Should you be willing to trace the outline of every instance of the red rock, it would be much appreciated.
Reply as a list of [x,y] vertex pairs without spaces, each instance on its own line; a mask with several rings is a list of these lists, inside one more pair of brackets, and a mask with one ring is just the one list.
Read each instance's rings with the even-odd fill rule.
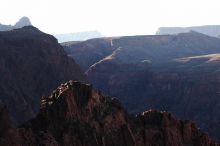
[[[210,139],[207,135],[203,133],[192,123],[188,121],[180,121],[169,113],[152,110],[147,111],[140,114],[135,117],[127,114],[126,112],[117,99],[105,96],[93,89],[91,85],[82,84],[78,82],[71,81],[60,86],[49,96],[42,98],[42,107],[40,112],[37,117],[28,122],[16,129],[9,127],[0,139],[1,144],[12,146],[30,145],[63,146],[190,146],[220,146]],[[4,114],[0,114],[0,122],[8,124],[7,118],[1,118]]]

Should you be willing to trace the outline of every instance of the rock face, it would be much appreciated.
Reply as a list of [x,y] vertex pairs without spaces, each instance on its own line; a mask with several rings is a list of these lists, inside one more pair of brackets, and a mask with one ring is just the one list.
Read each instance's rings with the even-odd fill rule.
[[31,26],[32,25],[28,17],[22,17],[14,26],[12,25],[6,25],[0,24],[0,31],[7,31],[15,29],[21,28],[25,26]]
[[220,37],[220,25],[208,25],[206,26],[202,26],[186,27],[163,27],[159,28],[157,32],[155,33],[158,35],[175,34],[177,34],[187,32],[194,31],[198,32],[211,36],[216,37]]
[[[95,47],[91,45],[87,46],[88,42],[77,43],[72,45],[67,52],[68,53],[73,56],[85,56],[81,58],[76,57],[76,61],[87,70],[88,78],[95,88],[100,90],[108,95],[118,97],[128,110],[130,112],[137,113],[150,108],[169,111],[181,118],[192,120],[197,122],[199,126],[213,136],[213,137],[220,138],[220,129],[219,125],[220,117],[219,112],[220,99],[219,88],[220,84],[219,80],[220,54],[220,39],[194,32],[175,35],[141,36],[135,36],[115,38],[111,38],[110,45],[106,46],[103,50],[109,50],[110,55],[103,57],[95,63],[94,63],[93,59],[90,63],[90,57],[94,56],[95,53],[84,53],[90,50],[96,50],[92,48],[103,48],[94,45]],[[100,38],[95,44],[102,44]],[[87,68],[84,64],[85,59],[87,66],[94,64]],[[101,40],[104,42],[110,38]]]
[[63,49],[57,42],[57,41],[53,36],[46,34],[31,26],[27,26],[20,29],[16,29],[11,31],[0,32],[0,77],[0,102],[7,106],[9,111],[12,116],[12,120],[14,124],[19,124],[33,117],[38,111],[40,106],[40,101],[39,97],[46,95],[51,92],[51,90],[57,86],[61,83],[72,79],[81,81],[85,81],[85,77],[78,66],[73,60],[68,58]]
[[[177,119],[169,113],[152,110],[147,111],[135,116],[128,115],[117,99],[110,97],[103,96],[100,92],[92,89],[91,85],[82,84],[78,82],[71,81],[60,86],[49,96],[41,98],[41,110],[37,117],[19,127],[18,129],[10,128],[0,129],[1,136],[0,137],[0,145],[9,146],[33,145],[64,146],[114,146],[118,145],[123,146],[198,146],[220,146],[210,139],[206,134],[201,132],[195,125],[195,124],[188,121],[182,121]],[[0,123],[5,123],[8,128],[5,110],[0,110]]]
[[80,66],[84,71],[88,70],[88,68],[97,62],[101,60],[105,57],[111,54],[116,48],[115,49],[112,45],[112,39],[110,38],[101,38],[97,39],[94,39],[88,40],[84,42],[72,42],[62,43],[61,45],[63,46],[69,57],[73,58],[76,62],[76,63],[80,65]]

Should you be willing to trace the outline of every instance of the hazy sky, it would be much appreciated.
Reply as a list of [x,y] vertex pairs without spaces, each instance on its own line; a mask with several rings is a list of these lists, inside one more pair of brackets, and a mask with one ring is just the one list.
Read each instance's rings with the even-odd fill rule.
[[33,25],[45,32],[53,34],[59,33],[76,32],[92,30],[97,30],[106,35],[110,36],[115,35],[154,34],[159,26],[189,26],[213,24],[220,24],[220,4],[219,0],[0,0],[0,23],[5,24],[14,24],[21,16],[28,16],[31,20]]

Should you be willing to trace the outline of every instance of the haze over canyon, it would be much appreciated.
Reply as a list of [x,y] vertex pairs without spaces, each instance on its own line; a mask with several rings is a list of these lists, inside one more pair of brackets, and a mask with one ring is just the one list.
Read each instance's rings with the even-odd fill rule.
[[37,145],[54,146],[219,146],[220,133],[220,49],[219,26],[208,26],[181,28],[159,28],[156,35],[146,35],[107,37],[96,31],[77,33],[71,33],[54,36],[43,32],[34,26],[27,17],[23,17],[14,25],[0,25],[0,146],[33,146]]

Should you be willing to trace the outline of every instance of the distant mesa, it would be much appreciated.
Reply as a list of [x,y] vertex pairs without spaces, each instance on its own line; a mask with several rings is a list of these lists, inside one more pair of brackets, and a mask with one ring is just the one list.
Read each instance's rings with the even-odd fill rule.
[[194,31],[202,33],[213,37],[218,37],[219,39],[220,35],[220,25],[204,25],[206,26],[201,26],[185,27],[160,27],[156,33],[156,35],[162,35],[173,34],[177,34],[187,32]]
[[29,26],[32,25],[30,19],[27,17],[23,17],[14,25],[8,25],[0,24],[0,31],[7,31],[15,29],[21,28],[25,26]]
[[87,31],[85,32],[70,33],[62,34],[54,34],[54,38],[55,37],[57,38],[59,43],[67,42],[72,41],[84,41],[90,39],[97,38],[101,38],[105,36],[100,33],[101,32],[95,31]]

